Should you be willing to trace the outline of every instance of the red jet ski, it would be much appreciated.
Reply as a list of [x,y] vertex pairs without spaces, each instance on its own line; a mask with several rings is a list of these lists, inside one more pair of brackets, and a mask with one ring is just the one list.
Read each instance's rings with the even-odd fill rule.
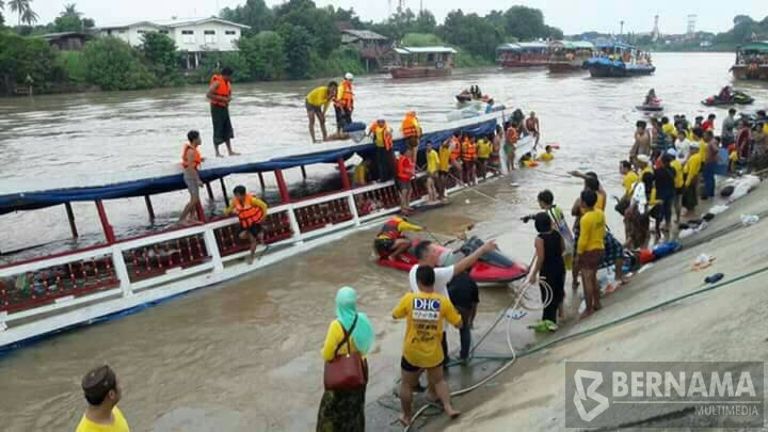
[[[492,251],[483,255],[478,262],[473,265],[470,270],[470,276],[476,283],[508,283],[525,277],[528,270],[526,266],[516,263],[498,251]],[[444,249],[441,254],[443,258],[442,266],[449,266],[470,255],[485,243],[481,240],[474,236],[467,240],[459,249],[454,251],[437,244],[434,245]],[[411,249],[401,254],[394,260],[389,260],[387,255],[380,256],[377,262],[382,266],[396,269],[402,271],[409,271],[418,261],[413,254],[413,250],[420,240],[413,240]]]

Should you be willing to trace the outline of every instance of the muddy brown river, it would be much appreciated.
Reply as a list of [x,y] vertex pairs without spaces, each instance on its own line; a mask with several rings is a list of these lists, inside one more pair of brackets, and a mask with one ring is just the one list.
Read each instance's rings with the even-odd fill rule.
[[[304,431],[313,429],[322,389],[322,361],[319,353],[328,324],[333,318],[333,301],[336,289],[347,284],[359,290],[360,308],[372,317],[378,339],[371,360],[370,402],[390,389],[398,373],[403,324],[391,320],[388,313],[407,289],[406,274],[376,266],[370,257],[372,231],[363,231],[225,284],[206,288],[116,320],[59,334],[0,356],[0,431],[73,431],[85,405],[78,384],[84,371],[105,361],[115,368],[125,390],[121,407],[134,431]],[[382,75],[356,79],[357,117],[367,123],[380,114],[398,124],[405,109],[416,108],[427,126],[444,122],[458,91],[475,83],[502,103],[536,113],[541,118],[544,142],[562,145],[552,163],[485,184],[455,196],[447,207],[413,217],[442,239],[467,222],[476,222],[476,235],[497,240],[503,252],[523,262],[531,260],[534,226],[522,224],[518,218],[535,210],[535,194],[545,187],[553,190],[560,205],[569,208],[581,184],[565,174],[573,168],[598,171],[610,194],[620,191],[617,163],[631,146],[634,122],[643,115],[633,109],[652,86],[667,107],[667,114],[684,113],[689,117],[714,111],[721,120],[726,111],[707,109],[698,102],[731,81],[728,70],[733,54],[656,54],[657,74],[628,80],[596,80],[582,74],[551,76],[544,70],[503,72],[493,69],[458,71],[449,79],[396,82]],[[212,156],[210,120],[202,86],[179,89],[0,99],[0,181],[22,183],[33,178],[141,169],[176,161],[187,129],[200,129],[205,139],[203,153]],[[302,95],[321,81],[235,85],[232,109],[236,150],[270,157],[275,148],[309,149]],[[0,216],[0,250],[13,250],[43,243],[67,243],[68,229],[63,208]],[[124,233],[147,223],[143,208],[128,202],[110,202],[107,207],[117,231]],[[481,331],[511,299],[506,287],[483,287],[477,329]],[[101,235],[92,203],[74,205],[84,242]],[[174,220],[183,201],[183,194],[167,194],[155,201],[159,219]],[[764,107],[768,99],[766,84],[740,84]],[[523,344],[531,338],[528,330],[516,329],[516,340]],[[50,251],[50,245],[32,249],[36,255]],[[238,179],[253,187],[259,183],[251,177]],[[458,335],[449,336],[452,348],[458,348]],[[608,221],[619,229],[619,221],[611,214]]]

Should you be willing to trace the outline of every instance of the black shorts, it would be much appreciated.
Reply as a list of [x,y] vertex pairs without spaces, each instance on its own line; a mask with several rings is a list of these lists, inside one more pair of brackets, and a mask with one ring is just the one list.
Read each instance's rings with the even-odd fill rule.
[[254,237],[258,237],[263,231],[261,224],[257,223],[253,223],[247,228],[243,228],[241,225],[241,232],[247,232],[254,236]]
[[419,372],[425,369],[430,369],[441,366],[442,363],[441,363],[429,368],[424,368],[416,366],[413,365],[406,360],[404,356],[402,357],[401,358],[401,369],[407,372]]
[[392,249],[394,245],[394,240],[390,239],[378,239],[378,238],[374,240],[374,247],[376,251],[380,254],[385,254],[389,253]]
[[399,191],[408,190],[412,189],[411,188],[411,182],[409,181],[404,181],[400,179],[397,179],[396,182]]
[[308,100],[307,102],[305,99],[305,107],[308,113],[318,115],[316,116],[321,116],[323,113],[322,106],[317,106],[311,105]]

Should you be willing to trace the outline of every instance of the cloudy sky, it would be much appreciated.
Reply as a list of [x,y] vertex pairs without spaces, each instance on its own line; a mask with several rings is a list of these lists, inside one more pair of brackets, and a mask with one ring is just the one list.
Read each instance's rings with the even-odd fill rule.
[[[732,18],[738,14],[745,14],[760,19],[768,15],[768,0],[719,1],[705,0],[531,0],[512,2],[493,0],[422,0],[424,8],[432,10],[440,21],[449,11],[460,8],[467,12],[484,14],[493,9],[504,9],[516,3],[541,9],[548,24],[562,28],[567,35],[592,30],[618,33],[620,20],[625,20],[624,31],[645,32],[652,30],[654,15],[659,14],[661,33],[681,33],[685,31],[689,14],[697,14],[697,30],[724,31],[732,27]],[[41,16],[41,22],[51,21],[63,7],[64,3],[75,2],[79,10],[96,20],[97,25],[143,19],[167,19],[173,16],[185,17],[214,15],[220,8],[239,5],[243,0],[32,0],[33,9]],[[390,3],[386,0],[315,0],[320,5],[331,4],[345,8],[352,7],[365,19],[380,20],[388,15]],[[415,10],[419,9],[419,0],[405,0],[405,5]],[[16,17],[5,11],[7,21],[14,21]],[[279,4],[282,0],[266,0],[269,5]],[[391,0],[392,8],[396,7],[398,0]]]

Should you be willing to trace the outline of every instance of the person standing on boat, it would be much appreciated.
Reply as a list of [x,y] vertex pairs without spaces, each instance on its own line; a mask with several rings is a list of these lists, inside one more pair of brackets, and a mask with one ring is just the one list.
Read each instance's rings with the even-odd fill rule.
[[473,138],[466,134],[464,134],[462,146],[462,156],[464,172],[464,184],[473,185],[477,183],[476,171],[477,151],[477,146]]
[[630,151],[629,158],[632,163],[636,163],[638,155],[644,155],[651,156],[651,135],[647,128],[647,122],[641,120],[636,123],[636,130],[634,134],[634,138],[635,142]]
[[406,113],[401,125],[401,130],[404,138],[409,149],[418,148],[422,134],[422,129],[415,110],[411,110]]
[[200,196],[199,189],[204,185],[199,175],[199,168],[203,160],[199,150],[201,143],[199,131],[193,130],[187,133],[188,142],[184,144],[182,155],[183,179],[186,185],[190,195],[190,200],[184,208],[179,219],[180,223],[194,222],[194,216],[200,203]]
[[352,123],[352,112],[354,108],[354,96],[352,84],[354,77],[352,73],[346,73],[338,89],[334,104],[336,115],[337,133],[341,134],[344,130],[346,126]]
[[234,197],[225,211],[225,215],[236,214],[240,222],[241,232],[238,236],[242,239],[248,238],[250,245],[250,254],[247,263],[252,264],[255,257],[255,253],[258,245],[264,243],[264,233],[261,223],[265,220],[268,210],[267,204],[262,200],[247,192],[245,186],[239,185],[234,188]]
[[327,86],[320,86],[315,88],[307,94],[305,101],[305,106],[309,122],[309,131],[313,143],[317,143],[315,132],[315,120],[319,121],[323,141],[327,140],[328,136],[325,123],[327,110],[334,99],[337,95],[338,85],[335,81],[330,81]]
[[533,135],[535,139],[535,145],[538,145],[540,138],[540,120],[536,117],[535,112],[531,111],[530,115],[525,121],[525,128],[528,132],[528,133]]
[[130,432],[129,426],[122,412],[117,406],[122,394],[115,372],[107,364],[90,370],[83,378],[81,384],[88,405],[77,427],[75,432]]
[[415,149],[407,149],[398,157],[397,168],[397,181],[396,181],[399,193],[400,203],[400,209],[402,214],[407,215],[411,214],[413,210],[410,206],[410,202],[412,190],[412,185],[411,183],[414,177],[414,172],[415,164],[413,154],[415,153]]
[[427,178],[426,182],[428,194],[428,203],[430,204],[439,203],[439,198],[438,189],[437,185],[439,181],[438,174],[440,163],[439,153],[433,148],[433,142],[428,140],[425,154],[426,158]]
[[226,145],[229,156],[239,155],[232,150],[231,141],[234,135],[228,108],[232,99],[231,78],[233,73],[232,69],[228,67],[223,67],[220,74],[214,74],[211,79],[208,92],[207,97],[210,102],[213,127],[213,141],[215,148],[215,153],[217,157],[223,157],[219,151],[219,146],[223,143],[227,144]]
[[393,141],[391,128],[387,124],[383,117],[381,117],[370,125],[368,132],[373,139],[375,146],[375,157],[377,173],[379,181],[384,182],[390,180],[393,175],[394,156],[393,151]]

